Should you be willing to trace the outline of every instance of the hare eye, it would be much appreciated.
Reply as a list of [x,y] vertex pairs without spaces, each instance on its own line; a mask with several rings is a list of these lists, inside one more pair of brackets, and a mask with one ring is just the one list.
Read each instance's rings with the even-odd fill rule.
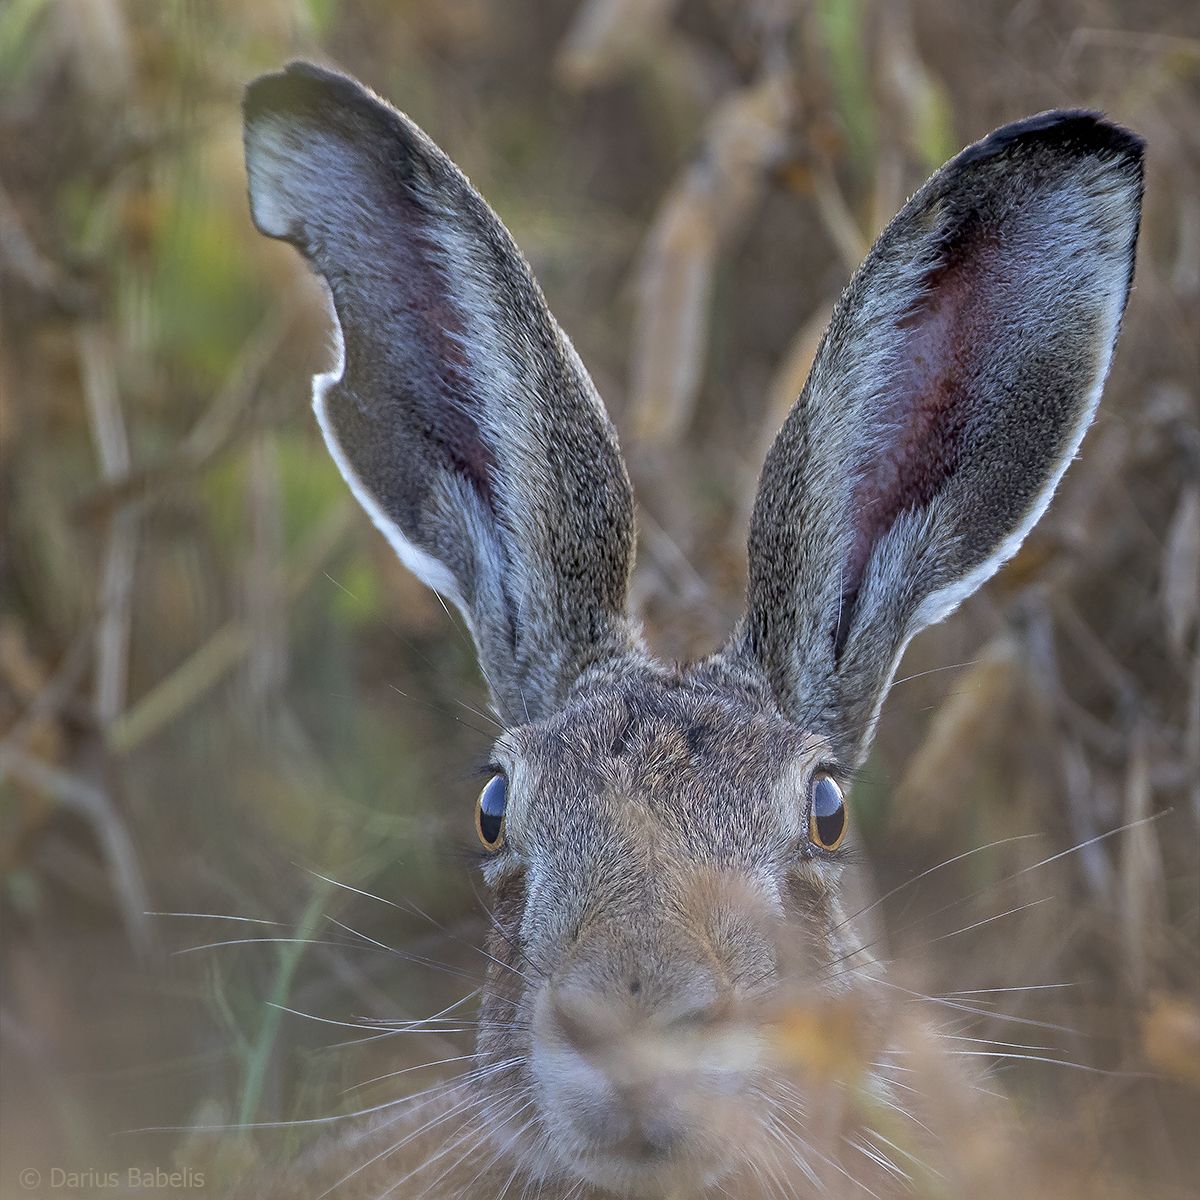
[[844,798],[841,788],[829,775],[821,773],[814,777],[810,788],[809,835],[813,843],[828,851],[835,851],[843,840],[847,825],[847,817]]
[[489,780],[480,793],[476,807],[476,830],[478,838],[484,847],[490,851],[495,851],[501,848],[504,843],[504,820],[507,802],[507,779],[502,773],[498,773]]

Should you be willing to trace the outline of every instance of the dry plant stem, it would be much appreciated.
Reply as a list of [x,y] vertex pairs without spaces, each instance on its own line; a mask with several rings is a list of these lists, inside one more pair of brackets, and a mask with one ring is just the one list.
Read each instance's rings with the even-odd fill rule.
[[7,747],[15,747],[33,733],[42,719],[59,712],[73,696],[88,667],[94,648],[94,620],[89,620],[82,626],[64,655],[58,668],[0,740],[0,754]]
[[745,460],[739,491],[739,514],[730,526],[730,542],[739,542],[749,523],[758,484],[760,466],[784,419],[803,389],[832,311],[832,303],[821,302],[795,333],[780,362],[774,369],[761,425],[754,448]]
[[[138,536],[139,514],[134,504],[124,504],[112,515],[101,570],[93,705],[100,728],[106,729],[123,711],[126,695],[134,581]],[[112,347],[104,332],[92,323],[79,329],[78,346],[84,392],[92,435],[104,479],[111,479],[129,473],[130,460],[128,440],[118,393]]]
[[178,451],[153,464],[133,468],[101,485],[81,505],[87,513],[102,513],[133,498],[153,499],[155,493],[186,484],[197,474],[236,444],[238,436],[259,395],[263,378],[290,332],[294,317],[294,308],[282,306],[272,310],[243,346],[238,362],[208,408],[185,437]]
[[247,665],[246,679],[253,704],[261,708],[272,706],[279,698],[287,673],[286,600],[279,565],[284,559],[283,524],[278,456],[273,434],[261,430],[251,442],[248,503],[252,538],[246,571],[247,622],[252,631],[252,646]]
[[818,212],[832,241],[849,272],[853,274],[865,255],[870,243],[864,235],[847,202],[838,184],[832,168],[828,163],[823,163],[816,174],[814,194]]
[[0,267],[6,268],[37,294],[48,298],[56,307],[68,312],[76,312],[84,308],[87,297],[84,289],[74,281],[64,276],[59,267],[39,251],[24,226],[7,190],[0,184]]
[[558,52],[555,65],[557,74],[567,85],[579,88],[595,87],[617,75],[621,69],[659,43],[678,0],[587,0],[579,8]]
[[1068,823],[1073,841],[1081,846],[1080,859],[1085,880],[1094,898],[1103,904],[1114,886],[1112,864],[1101,846],[1092,841],[1098,833],[1089,758],[1081,749],[1078,738],[1063,728],[1062,709],[1066,694],[1060,677],[1052,621],[1045,608],[1039,606],[1033,609],[1027,622],[1024,661],[1029,682],[1025,692],[1029,704],[1048,737],[1061,736],[1061,747],[1058,757],[1066,791]]
[[1113,653],[1082,616],[1072,602],[1064,594],[1055,598],[1054,610],[1068,636],[1088,653],[1091,663],[1099,676],[1110,686],[1119,702],[1134,711],[1141,707],[1138,687],[1132,676],[1117,659]]
[[146,915],[150,907],[142,873],[132,841],[108,794],[102,789],[70,773],[45,763],[10,745],[0,746],[0,782],[9,775],[46,794],[83,818],[95,831],[105,854],[120,901],[120,907],[131,942],[139,952],[146,953],[151,943]]
[[[123,714],[110,729],[109,746],[115,754],[127,754],[178,718],[222,680],[250,650],[255,632],[246,620],[229,621],[166,678]],[[330,511],[316,529],[301,553],[299,562],[287,573],[284,591],[289,605],[301,594],[342,541],[352,526],[354,516],[349,503],[345,502]]]
[[1197,638],[1197,646],[1192,657],[1192,666],[1187,699],[1187,724],[1184,732],[1185,760],[1185,767],[1192,781],[1191,795],[1193,812],[1200,822],[1200,638]]
[[786,126],[792,115],[793,82],[789,74],[778,69],[724,99],[710,118],[703,155],[688,167],[664,200],[646,244],[638,272],[638,305],[632,361],[631,412],[635,441],[656,446],[673,444],[689,425],[703,375],[713,271],[719,249],[743,226],[761,192],[766,172],[781,154]]
[[689,606],[706,606],[713,614],[720,615],[720,610],[713,600],[712,589],[677,542],[644,507],[638,510],[639,530],[648,556],[656,564],[667,579],[674,602]]
[[1059,755],[1066,793],[1068,821],[1072,840],[1083,847],[1080,853],[1083,876],[1093,902],[1104,905],[1112,895],[1115,884],[1112,863],[1102,848],[1092,840],[1100,833],[1093,809],[1095,794],[1095,781],[1088,765],[1088,757],[1081,749],[1076,739],[1064,733],[1064,741]]
[[116,104],[125,99],[131,89],[135,74],[133,39],[123,5],[116,0],[61,0],[52,15],[61,23],[61,37],[71,54],[74,69],[90,98],[97,104]]
[[1120,932],[1128,986],[1136,997],[1144,997],[1151,980],[1155,952],[1160,943],[1155,931],[1162,928],[1165,909],[1163,865],[1155,832],[1145,820],[1153,811],[1153,796],[1149,775],[1147,731],[1140,723],[1134,733],[1127,776],[1124,820],[1131,825],[1121,847],[1120,880]]
[[1200,625],[1200,488],[1193,485],[1184,488],[1167,534],[1162,557],[1161,599],[1168,639],[1174,652],[1182,656],[1186,650],[1190,634]]

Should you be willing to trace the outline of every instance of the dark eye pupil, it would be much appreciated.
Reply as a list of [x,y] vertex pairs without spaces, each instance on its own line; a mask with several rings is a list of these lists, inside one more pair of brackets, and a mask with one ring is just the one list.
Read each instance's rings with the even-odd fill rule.
[[843,795],[837,784],[829,776],[821,776],[813,783],[812,802],[812,825],[815,838],[822,846],[829,847],[835,846],[841,837],[846,824],[846,813]]
[[504,775],[496,774],[485,786],[479,798],[478,813],[479,834],[484,843],[489,846],[495,846],[501,837],[507,798],[507,781]]

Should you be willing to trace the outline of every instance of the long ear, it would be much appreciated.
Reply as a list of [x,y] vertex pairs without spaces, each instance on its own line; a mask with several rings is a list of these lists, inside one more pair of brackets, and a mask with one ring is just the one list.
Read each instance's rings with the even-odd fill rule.
[[309,64],[295,63],[250,85],[244,99],[245,145],[252,216],[261,233],[293,243],[329,285],[339,334],[339,363],[315,381],[314,407],[330,450],[355,495],[410,569],[460,608],[471,628],[495,706],[507,722],[533,720],[551,711],[589,664],[631,652],[639,637],[624,612],[634,541],[631,491],[614,432],[597,393],[506,229],[458,169],[414,124],[353,80]]
[[1142,193],[1142,141],[1091,112],[1051,112],[999,129],[949,162],[922,187],[881,235],[835,309],[806,386],[767,457],[751,522],[747,611],[730,650],[763,671],[787,714],[829,737],[840,758],[861,759],[901,652],[914,633],[947,615],[1013,554],[1044,509],[1091,421],[1105,378],[1131,283]]

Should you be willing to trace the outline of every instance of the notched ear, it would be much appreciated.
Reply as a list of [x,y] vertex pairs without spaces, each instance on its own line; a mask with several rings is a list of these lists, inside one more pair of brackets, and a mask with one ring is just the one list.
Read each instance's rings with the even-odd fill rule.
[[458,169],[412,122],[351,79],[308,63],[252,82],[243,101],[251,213],[260,232],[294,244],[328,284],[336,316],[341,361],[316,380],[314,406],[331,452],[360,502],[412,571],[459,606],[471,627],[495,704],[508,721],[522,721],[549,712],[592,661],[629,653],[639,639],[624,610],[633,543],[632,498],[614,432],[587,373],[549,312],[527,265],[501,223]]
[[839,302],[805,388],[767,457],[751,524],[749,604],[736,646],[765,670],[785,707],[798,719],[832,736],[843,758],[860,757],[901,651],[916,631],[948,614],[1013,554],[1043,510],[1093,418],[1132,279],[1142,186],[1142,143],[1136,136],[1088,112],[1053,112],[1005,127],[960,154],[927,182],[885,230]]

